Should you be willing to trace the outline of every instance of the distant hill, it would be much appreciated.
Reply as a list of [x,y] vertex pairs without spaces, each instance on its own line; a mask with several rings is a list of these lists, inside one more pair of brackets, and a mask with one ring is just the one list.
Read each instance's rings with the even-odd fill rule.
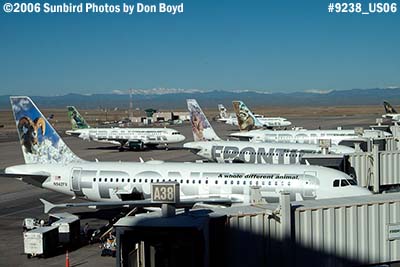
[[[186,91],[172,92],[168,91],[164,93],[140,92],[133,93],[133,104],[135,108],[140,108],[173,109],[177,108],[182,109],[186,108],[186,98],[196,98],[203,108],[216,108],[217,104],[221,103],[230,109],[232,100],[244,100],[250,107],[281,106],[333,106],[356,105],[381,105],[383,100],[387,100],[394,105],[400,104],[400,88],[390,89],[384,89],[376,88],[370,89],[334,90],[326,92],[313,91],[309,92],[277,93],[269,93],[250,91],[234,92],[222,91],[218,90],[212,91]],[[62,96],[30,96],[40,108],[62,108],[68,105],[74,105],[81,109],[108,108],[118,107],[127,109],[129,106],[129,95],[118,93],[111,93],[109,94],[95,94],[91,95],[69,94]],[[0,97],[0,109],[10,109],[9,95],[4,95]]]

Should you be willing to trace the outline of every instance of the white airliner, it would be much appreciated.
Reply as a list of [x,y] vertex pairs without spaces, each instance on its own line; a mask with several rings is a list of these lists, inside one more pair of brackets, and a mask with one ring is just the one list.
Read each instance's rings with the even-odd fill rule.
[[239,101],[234,101],[235,110],[239,119],[239,127],[242,131],[230,134],[231,137],[239,138],[241,140],[249,140],[267,142],[282,142],[295,143],[318,144],[318,139],[330,139],[332,144],[339,145],[347,141],[366,141],[367,138],[378,138],[391,136],[391,134],[380,130],[364,130],[362,134],[357,134],[355,130],[308,130],[304,129],[292,130],[276,130],[260,129],[252,130],[255,125],[262,125],[254,116],[251,111],[247,108],[243,102]]
[[124,151],[124,147],[132,149],[138,149],[142,150],[145,146],[151,148],[161,144],[166,146],[169,144],[182,142],[186,139],[181,133],[173,129],[165,128],[91,128],[85,120],[73,106],[68,106],[68,116],[71,121],[72,126],[72,130],[67,130],[65,134],[69,135],[76,136],[84,140],[91,140],[99,142],[115,144],[120,146],[120,151]]
[[[192,129],[194,138],[194,142],[185,143],[184,147],[189,149],[194,153],[209,160],[221,163],[223,162],[260,163],[285,164],[298,164],[304,154],[317,153],[321,153],[322,149],[319,145],[311,144],[275,143],[239,141],[224,141],[216,134],[201,108],[195,99],[187,99],[187,104],[190,116],[190,120],[192,124]],[[356,152],[353,148],[346,146],[333,145],[330,149],[330,153],[341,154],[347,154]]]
[[393,121],[399,122],[400,120],[400,114],[386,101],[383,102],[383,103],[386,114],[382,115],[383,118],[387,118],[392,120]]
[[[266,117],[262,115],[258,114],[254,114],[254,117],[256,117],[260,123],[259,127],[265,127],[269,128],[278,127],[286,127],[291,125],[291,122],[286,119],[287,118],[277,117]],[[219,103],[218,108],[220,112],[220,117],[219,121],[222,121],[228,124],[236,126],[239,126],[238,122],[237,113],[232,113],[228,116],[226,112],[226,108],[221,104],[220,105]]]
[[218,122],[219,121],[220,121],[230,125],[237,126],[238,126],[238,122],[235,113],[227,113],[227,109],[225,108],[223,104],[218,104],[219,116]]
[[346,174],[336,170],[318,166],[304,165],[276,165],[242,164],[194,163],[165,163],[161,161],[154,161],[138,163],[108,162],[90,162],[82,160],[71,151],[37,108],[29,97],[10,97],[23,153],[26,164],[12,166],[5,169],[5,176],[16,177],[28,183],[75,197],[83,198],[95,202],[75,203],[68,203],[53,205],[43,200],[48,209],[54,207],[63,207],[86,206],[91,207],[138,206],[143,204],[144,200],[132,200],[140,195],[147,199],[150,195],[150,184],[156,182],[175,181],[180,183],[181,197],[182,201],[201,199],[216,200],[221,197],[227,199],[232,202],[248,202],[248,193],[251,186],[259,186],[263,196],[278,196],[282,190],[289,191],[294,199],[315,199],[367,195],[372,195],[367,189],[357,186],[354,180]]

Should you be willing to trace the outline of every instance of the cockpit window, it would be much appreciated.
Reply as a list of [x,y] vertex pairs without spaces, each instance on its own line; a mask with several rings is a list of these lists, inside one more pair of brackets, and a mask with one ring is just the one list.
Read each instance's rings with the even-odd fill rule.
[[343,179],[341,181],[341,187],[348,186],[350,185],[348,181],[349,180]]
[[333,187],[340,187],[338,186],[343,187],[353,185],[357,185],[357,182],[353,179],[335,179],[333,183]]
[[180,132],[172,132],[172,135],[180,135]]
[[353,179],[347,179],[347,180],[350,184],[351,185],[357,185],[357,182]]
[[340,180],[336,179],[335,181],[334,179],[333,186],[334,187],[339,187],[339,184]]

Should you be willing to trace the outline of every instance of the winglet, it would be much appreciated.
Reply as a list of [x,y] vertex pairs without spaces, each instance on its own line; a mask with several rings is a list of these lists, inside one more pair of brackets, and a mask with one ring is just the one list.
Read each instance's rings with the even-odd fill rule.
[[232,101],[233,105],[237,118],[240,131],[249,131],[255,128],[256,127],[263,127],[262,123],[259,122],[259,121],[254,115],[248,107],[241,101]]
[[53,204],[52,203],[41,198],[40,197],[40,201],[44,204],[44,213],[47,213],[45,214],[50,213],[48,212],[57,206]]

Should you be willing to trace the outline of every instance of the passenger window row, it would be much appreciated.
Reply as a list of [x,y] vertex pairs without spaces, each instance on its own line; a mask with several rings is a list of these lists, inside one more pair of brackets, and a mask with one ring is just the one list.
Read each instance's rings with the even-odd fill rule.
[[[271,181],[266,181],[264,180],[260,181],[256,180],[258,181],[249,181],[248,185],[262,185],[262,186],[266,185],[271,186],[273,185],[278,186],[279,182],[277,181],[273,182],[270,180]],[[114,178],[93,178],[93,182],[109,182],[111,183],[115,181],[117,183],[120,181],[123,183],[125,182],[124,178],[119,179],[119,178],[112,179]],[[135,179],[132,179],[132,183],[136,183],[136,182],[140,183],[144,182],[145,183],[163,182],[167,181],[166,179],[140,179],[142,178],[137,179],[133,178]],[[238,180],[237,179],[236,184],[234,180],[224,180],[224,184],[226,185],[230,184],[231,185],[246,185],[247,180]],[[178,181],[177,179],[169,179],[167,180],[169,181],[173,181],[178,182],[181,184],[196,184],[196,180],[184,180],[182,179]],[[204,181],[204,184],[208,184],[210,180],[197,180],[197,184],[202,184],[202,181]],[[217,186],[219,184],[219,180],[215,180],[214,182]],[[127,177],[126,182],[130,183],[131,179]],[[287,186],[291,185],[291,181],[287,181]],[[280,181],[281,186],[284,186],[284,181]]]
[[[285,156],[296,157],[298,154],[298,152],[292,153],[291,154],[287,153],[283,154],[275,153],[264,153],[250,152],[247,151],[243,152],[235,153],[238,154],[243,155],[241,154],[250,155],[259,155],[276,156]],[[232,152],[234,151],[224,151],[224,154],[236,154]]]

